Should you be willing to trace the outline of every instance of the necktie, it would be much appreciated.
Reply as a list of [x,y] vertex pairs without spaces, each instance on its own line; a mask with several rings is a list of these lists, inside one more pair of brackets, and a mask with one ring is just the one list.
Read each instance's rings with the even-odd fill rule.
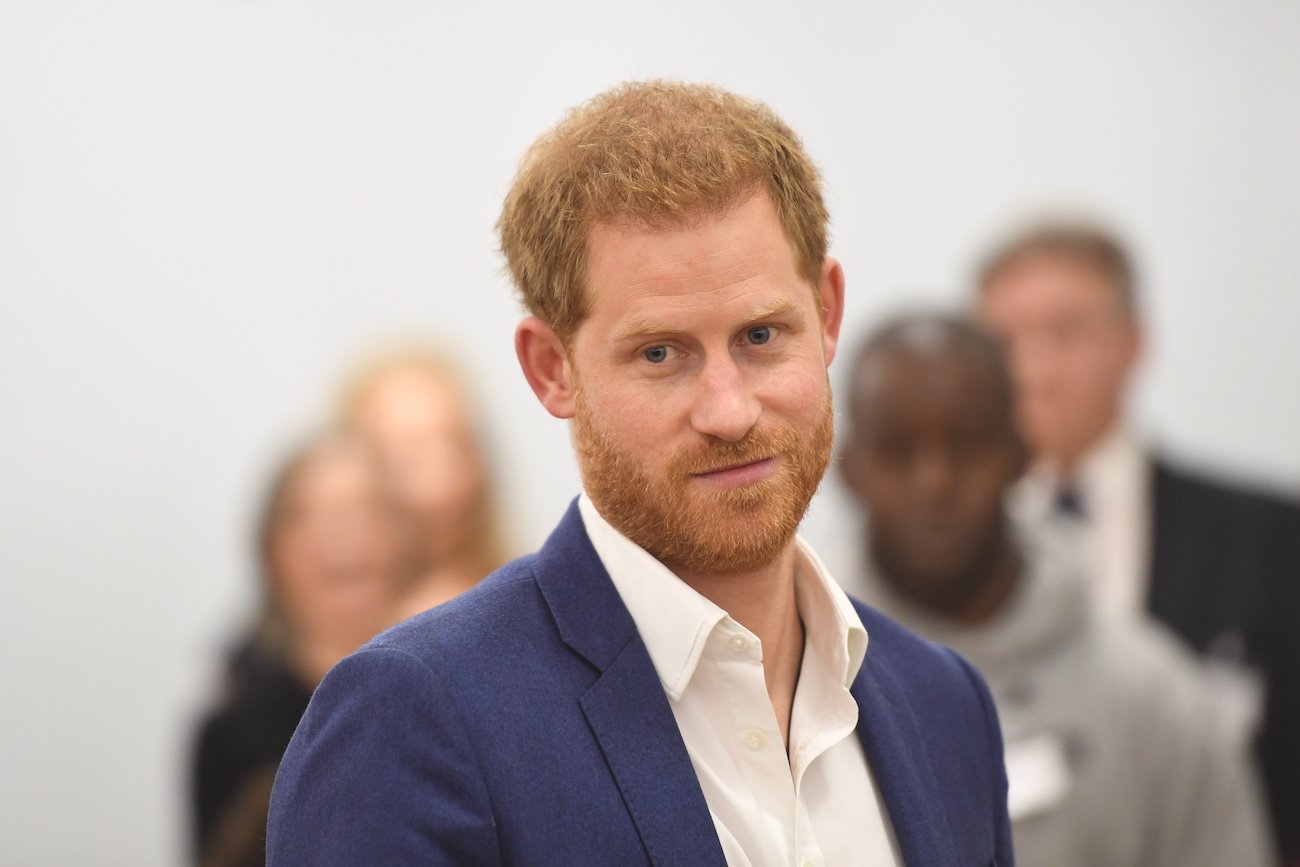
[[1053,506],[1055,512],[1060,515],[1074,519],[1081,519],[1086,517],[1083,499],[1078,489],[1072,485],[1064,485],[1057,489]]

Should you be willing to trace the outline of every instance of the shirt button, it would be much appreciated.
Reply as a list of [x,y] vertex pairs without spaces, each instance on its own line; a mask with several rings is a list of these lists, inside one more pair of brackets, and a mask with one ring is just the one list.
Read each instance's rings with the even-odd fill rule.
[[743,734],[743,742],[749,749],[757,751],[765,746],[766,740],[762,732],[756,729],[752,729]]
[[733,651],[737,653],[744,653],[749,647],[749,641],[742,635],[734,635],[730,640],[730,645]]

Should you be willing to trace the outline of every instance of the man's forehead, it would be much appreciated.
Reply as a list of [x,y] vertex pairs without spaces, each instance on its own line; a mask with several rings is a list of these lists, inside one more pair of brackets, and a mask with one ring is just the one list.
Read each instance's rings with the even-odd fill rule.
[[1039,300],[1045,303],[1059,302],[1064,299],[1104,305],[1122,304],[1122,292],[1112,276],[1097,264],[1078,256],[1056,251],[1031,251],[1022,254],[1003,268],[1002,273],[990,281],[985,291],[985,296],[1008,296],[1007,289],[1018,290],[1017,296],[1023,300]]
[[712,305],[733,315],[739,310],[774,311],[780,307],[797,307],[811,302],[816,290],[797,269],[782,237],[765,238],[725,232],[698,239],[681,239],[681,243],[643,243],[644,238],[628,238],[626,245],[617,241],[591,258],[586,276],[587,310],[602,319],[658,319],[676,312],[695,312],[701,304]]
[[865,418],[903,404],[930,403],[959,404],[966,408],[986,403],[996,407],[999,385],[995,370],[975,348],[949,338],[922,350],[900,342],[884,345],[860,356],[852,385],[851,404],[855,414]]

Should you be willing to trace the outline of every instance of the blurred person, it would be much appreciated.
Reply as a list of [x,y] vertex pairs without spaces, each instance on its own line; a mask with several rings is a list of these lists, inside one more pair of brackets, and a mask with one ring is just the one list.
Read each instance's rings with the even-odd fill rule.
[[1022,470],[1026,455],[1014,426],[1011,387],[996,343],[970,323],[944,316],[914,316],[888,323],[863,345],[851,374],[848,422],[841,463],[844,478],[868,516],[862,588],[866,599],[920,634],[954,648],[979,669],[991,688],[1006,739],[1010,810],[1017,863],[1024,867],[1261,867],[1271,863],[1269,839],[1246,747],[1213,723],[1217,711],[1189,652],[1152,623],[1096,611],[1088,599],[1088,588],[1067,543],[1017,529],[1003,503]]
[[374,358],[356,375],[343,396],[341,418],[344,428],[355,430],[374,443],[389,470],[402,501],[416,518],[424,564],[421,577],[413,584],[402,602],[402,614],[411,616],[457,596],[506,562],[487,460],[464,381],[450,362],[427,348],[407,348]]
[[263,577],[263,612],[259,622],[232,662],[226,696],[200,727],[193,775],[196,841],[200,865],[229,865],[264,862],[265,822],[274,772],[316,685],[331,667],[395,620],[395,604],[415,572],[409,520],[391,493],[387,479],[371,449],[356,437],[336,434],[315,439],[294,452],[273,480],[258,526],[258,547]]
[[644,81],[609,90],[575,110],[530,149],[507,196],[499,226],[508,265],[530,311],[516,329],[515,349],[526,379],[551,415],[570,420],[584,487],[540,552],[513,562],[461,596],[396,628],[335,668],[318,690],[276,778],[268,836],[269,864],[646,865],[939,865],[1012,863],[1000,737],[993,705],[977,673],[958,658],[848,599],[795,532],[831,456],[833,418],[827,368],[835,353],[844,299],[843,271],[827,253],[827,218],[818,175],[792,131],[765,107],[717,88]]
[[1141,440],[1125,417],[1125,401],[1144,343],[1135,269],[1124,245],[1110,232],[1087,223],[1040,221],[991,251],[977,275],[979,317],[1003,341],[1017,391],[1017,420],[1033,457],[1031,469],[1016,491],[1016,508],[1030,520],[1057,514],[1079,533],[1096,598],[1107,610],[1136,616],[1145,611],[1171,628],[1205,659],[1218,694],[1239,729],[1258,732],[1257,745],[1279,841],[1288,858],[1300,861],[1300,595],[1300,510],[1294,502],[1209,478],[1177,466]]

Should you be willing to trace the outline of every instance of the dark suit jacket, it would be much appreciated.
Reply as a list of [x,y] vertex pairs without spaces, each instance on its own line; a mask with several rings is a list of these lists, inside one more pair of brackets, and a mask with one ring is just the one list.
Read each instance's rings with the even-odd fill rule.
[[1230,658],[1262,673],[1266,689],[1263,725],[1258,742],[1258,752],[1280,845],[1289,858],[1300,858],[1300,507],[1283,499],[1249,491],[1190,475],[1160,459],[1153,461],[1153,536],[1149,610],[1202,654]]
[[[458,599],[393,628],[336,667],[320,685],[283,761],[272,800],[267,846],[270,865],[454,864],[461,865],[725,865],[724,857],[705,801],[661,683],[633,622],[589,540],[575,504],[539,553],[510,564]],[[857,606],[871,639],[863,666],[851,689],[861,711],[858,731],[906,864],[917,867],[1012,864],[1001,741],[992,702],[978,674],[955,654],[916,637],[872,610]]]

